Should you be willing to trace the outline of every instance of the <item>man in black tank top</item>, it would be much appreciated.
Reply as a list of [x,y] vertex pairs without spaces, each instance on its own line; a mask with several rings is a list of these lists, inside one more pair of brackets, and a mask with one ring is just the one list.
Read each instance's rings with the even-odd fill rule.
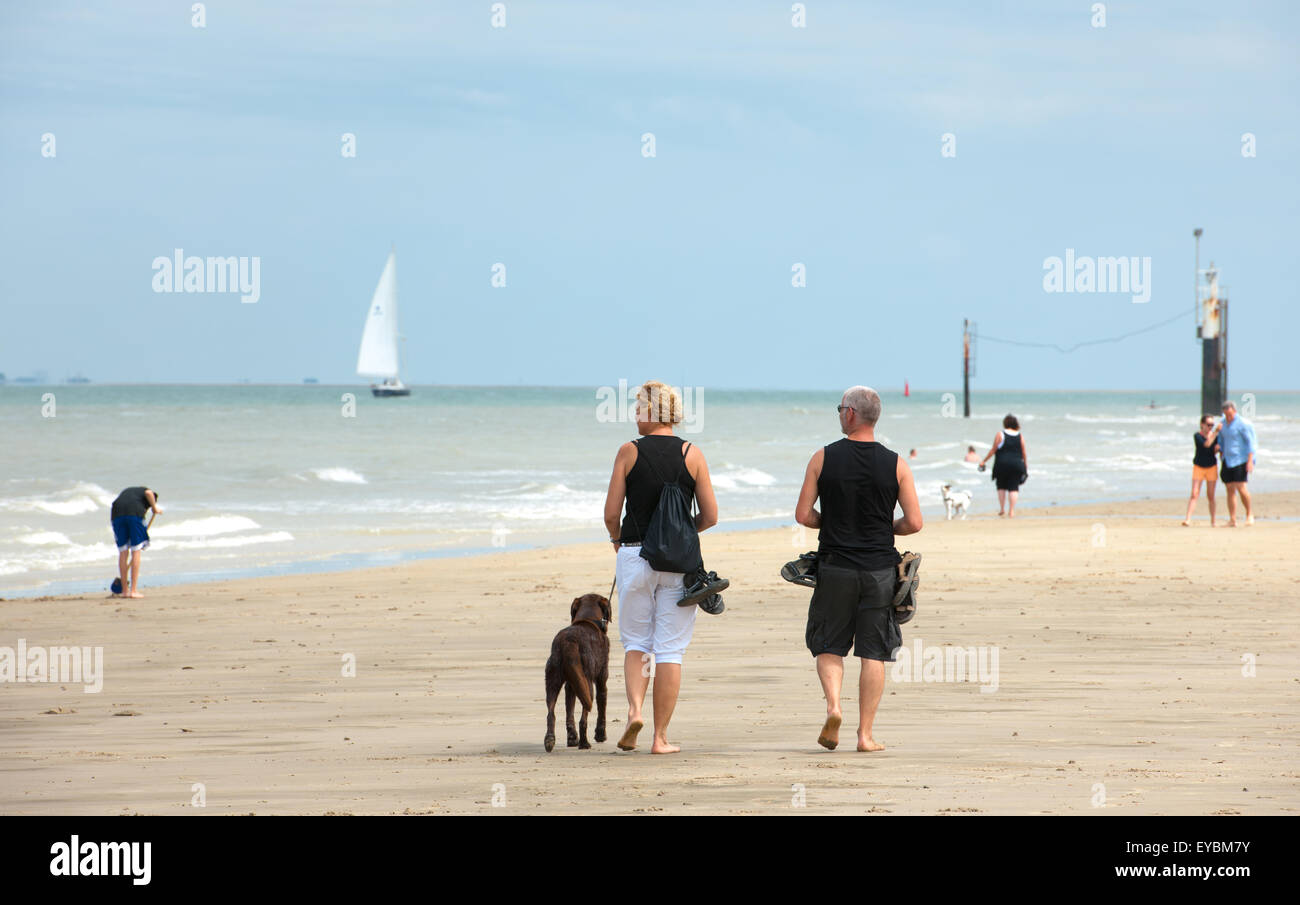
[[[857,386],[845,391],[838,408],[841,430],[846,437],[815,452],[808,466],[796,510],[797,523],[820,530],[817,584],[809,608],[805,642],[817,662],[817,670],[827,702],[827,716],[818,742],[829,749],[836,748],[841,721],[840,694],[844,671],[843,660],[852,645],[860,661],[858,751],[876,751],[884,748],[872,738],[872,726],[884,683],[884,662],[892,662],[902,641],[892,602],[900,557],[894,545],[894,536],[917,533],[923,525],[911,469],[903,458],[875,441],[874,430],[882,408],[878,394],[868,387]],[[903,517],[895,520],[893,515],[896,504],[902,507]],[[814,506],[820,500],[820,513]]]

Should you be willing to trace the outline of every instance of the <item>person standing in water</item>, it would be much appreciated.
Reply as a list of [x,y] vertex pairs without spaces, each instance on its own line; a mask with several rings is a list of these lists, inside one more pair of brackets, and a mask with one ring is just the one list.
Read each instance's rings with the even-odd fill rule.
[[[140,599],[144,596],[139,590],[139,579],[142,551],[149,546],[150,541],[147,530],[155,515],[162,511],[157,503],[158,495],[151,489],[141,485],[123,490],[112,504],[110,514],[111,524],[119,554],[119,579],[121,583],[121,596]],[[148,525],[143,521],[146,512],[152,512]],[[130,575],[128,580],[128,561]]]
[[1020,486],[1027,477],[1027,447],[1019,429],[1018,419],[1009,413],[1003,420],[1003,429],[995,436],[993,445],[979,465],[979,471],[985,470],[985,464],[990,457],[995,457],[992,476],[996,484],[999,502],[999,516],[1013,517]]
[[1213,417],[1207,413],[1201,419],[1199,432],[1193,435],[1195,447],[1191,493],[1183,526],[1190,526],[1193,513],[1202,483],[1205,484],[1209,508],[1211,528],[1215,526],[1216,512],[1215,487],[1217,479],[1215,445],[1221,426],[1213,424]]

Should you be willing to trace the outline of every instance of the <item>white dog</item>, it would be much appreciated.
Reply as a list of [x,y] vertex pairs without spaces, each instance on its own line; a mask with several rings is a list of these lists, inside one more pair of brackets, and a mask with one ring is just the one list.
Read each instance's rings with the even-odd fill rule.
[[942,487],[942,494],[945,507],[947,520],[952,520],[955,514],[959,513],[963,521],[967,516],[967,510],[972,500],[970,492],[962,490],[952,491],[951,483],[945,483]]

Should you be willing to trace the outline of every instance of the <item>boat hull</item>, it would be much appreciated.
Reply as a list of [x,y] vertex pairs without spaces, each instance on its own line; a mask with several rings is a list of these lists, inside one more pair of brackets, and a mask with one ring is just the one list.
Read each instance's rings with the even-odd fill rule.
[[394,386],[372,385],[371,389],[374,396],[379,398],[392,397],[401,397],[410,396],[411,392],[410,388],[403,386],[398,387]]

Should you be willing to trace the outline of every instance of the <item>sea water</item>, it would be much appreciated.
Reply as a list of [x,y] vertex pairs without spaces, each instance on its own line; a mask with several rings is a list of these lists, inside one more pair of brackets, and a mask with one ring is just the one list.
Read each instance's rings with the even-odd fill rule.
[[[69,385],[0,387],[0,597],[106,588],[117,570],[108,507],[121,488],[143,484],[157,489],[165,512],[154,522],[142,584],[376,564],[410,558],[604,539],[603,505],[616,450],[637,433],[626,417],[610,417],[609,387],[416,387],[408,398],[375,399],[364,386]],[[973,493],[972,514],[997,511],[993,483],[962,458],[970,445],[983,457],[1008,412],[1021,419],[1031,473],[1020,500],[1026,506],[1187,496],[1200,395],[1193,392],[977,391],[969,419],[961,417],[960,398],[937,391],[885,392],[877,438],[911,460],[924,513],[939,518],[943,482]],[[762,391],[691,388],[691,429],[679,433],[700,446],[709,463],[720,510],[719,530],[793,524],[793,512],[808,459],[816,448],[838,439],[838,391]],[[1262,492],[1300,489],[1300,392],[1235,394],[1257,431],[1260,447],[1250,487]],[[815,532],[792,532],[792,546],[815,547]],[[1183,503],[1170,505],[1170,518],[1182,518]]]

